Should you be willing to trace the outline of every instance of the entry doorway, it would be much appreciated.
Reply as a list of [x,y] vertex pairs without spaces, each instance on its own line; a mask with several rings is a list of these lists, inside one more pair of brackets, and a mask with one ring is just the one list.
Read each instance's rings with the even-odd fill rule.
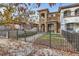
[[41,26],[41,31],[44,32],[45,32],[45,25],[43,23]]
[[48,24],[48,31],[50,31],[50,28],[53,33],[54,31],[54,24]]

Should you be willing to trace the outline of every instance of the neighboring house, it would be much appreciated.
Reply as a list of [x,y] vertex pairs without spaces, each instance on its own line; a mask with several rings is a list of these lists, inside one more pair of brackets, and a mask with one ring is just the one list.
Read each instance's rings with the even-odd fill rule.
[[73,5],[64,6],[60,7],[59,12],[60,10],[60,20],[61,26],[61,30],[71,31],[75,32],[73,31],[78,32],[79,32],[79,4],[71,4]]
[[60,13],[58,12],[49,12],[48,9],[43,9],[38,11],[40,15],[39,24],[39,31],[46,32],[50,31],[51,28],[51,31],[56,32],[54,33],[60,32]]
[[38,13],[34,13],[36,14],[30,14],[29,17],[29,22],[33,22],[34,23],[39,24],[39,17]]
[[38,28],[39,22],[39,16],[38,12],[34,11],[36,12],[31,14],[30,13],[28,21],[30,25],[31,30],[35,30],[36,27],[37,30],[35,31],[38,31],[39,27]]

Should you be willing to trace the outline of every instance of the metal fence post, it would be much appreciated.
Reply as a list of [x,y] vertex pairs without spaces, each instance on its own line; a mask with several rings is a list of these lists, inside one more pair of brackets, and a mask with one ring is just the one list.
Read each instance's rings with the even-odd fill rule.
[[49,36],[50,40],[50,49],[51,47],[51,30],[50,33],[50,38]]
[[9,39],[9,34],[10,34],[8,29],[8,37]]
[[26,31],[24,29],[25,37],[25,43],[26,41]]
[[17,33],[17,41],[18,39],[18,28],[17,31],[16,35]]

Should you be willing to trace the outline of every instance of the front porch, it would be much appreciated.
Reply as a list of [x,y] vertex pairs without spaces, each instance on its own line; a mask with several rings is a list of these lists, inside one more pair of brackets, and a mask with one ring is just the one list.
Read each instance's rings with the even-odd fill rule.
[[59,32],[59,28],[58,30],[59,26],[58,22],[54,21],[50,21],[44,24],[40,24],[39,29],[39,31],[44,32],[49,32],[50,30],[55,33],[58,33]]

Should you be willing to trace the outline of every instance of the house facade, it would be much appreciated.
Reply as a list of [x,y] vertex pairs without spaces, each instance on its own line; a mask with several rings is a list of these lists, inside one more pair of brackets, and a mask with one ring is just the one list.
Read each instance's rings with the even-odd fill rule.
[[51,30],[51,31],[56,33],[59,32],[60,32],[60,13],[58,12],[49,12],[48,9],[43,9],[38,11],[40,16],[39,19],[39,31],[43,32],[47,32]]
[[71,5],[60,7],[59,12],[60,10],[60,21],[61,25],[59,26],[61,26],[61,30],[73,31],[78,32],[79,30],[79,4],[73,4]]

